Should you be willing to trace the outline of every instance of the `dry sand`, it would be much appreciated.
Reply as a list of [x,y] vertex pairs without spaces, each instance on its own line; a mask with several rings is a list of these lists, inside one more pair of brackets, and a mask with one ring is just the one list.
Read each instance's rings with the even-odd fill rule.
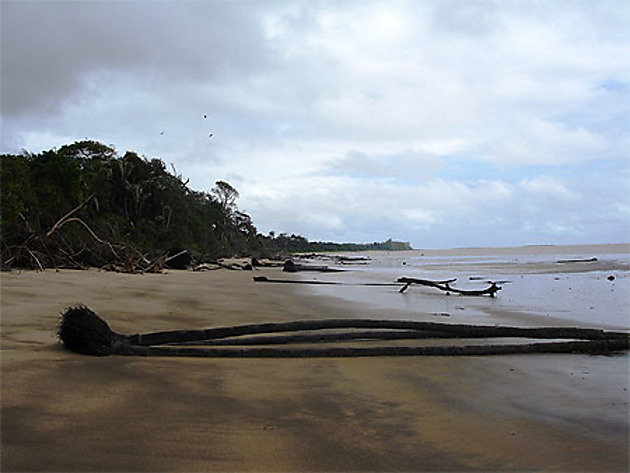
[[2,460],[1,471],[446,471],[554,470],[571,471],[628,471],[628,356],[539,355],[453,358],[281,359],[208,359],[119,357],[94,358],[70,353],[59,346],[55,336],[59,313],[69,304],[83,302],[108,321],[114,331],[125,333],[314,318],[378,316],[376,312],[343,301],[315,296],[290,285],[254,284],[251,273],[222,271],[200,273],[172,271],[162,275],[127,275],[90,271],[2,273]]

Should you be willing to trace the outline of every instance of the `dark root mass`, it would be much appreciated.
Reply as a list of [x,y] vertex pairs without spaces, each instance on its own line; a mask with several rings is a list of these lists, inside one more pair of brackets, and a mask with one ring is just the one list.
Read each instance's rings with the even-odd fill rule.
[[113,346],[119,335],[112,331],[107,323],[85,305],[80,305],[73,307],[68,307],[61,315],[60,324],[58,330],[58,336],[65,347],[75,352],[88,355],[99,356],[106,356],[113,353]]

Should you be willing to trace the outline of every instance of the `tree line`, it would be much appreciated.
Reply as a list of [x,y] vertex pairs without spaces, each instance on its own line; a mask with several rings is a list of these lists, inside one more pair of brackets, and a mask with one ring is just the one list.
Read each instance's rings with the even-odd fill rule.
[[[303,236],[271,233],[266,236],[258,232],[250,216],[237,208],[238,191],[225,181],[217,181],[210,193],[191,190],[182,176],[169,172],[163,160],[143,158],[131,150],[120,156],[114,148],[95,141],[86,140],[36,154],[28,153],[0,155],[1,208],[0,217],[2,267],[102,267],[115,262],[147,269],[156,259],[179,249],[185,249],[199,261],[234,256],[268,257],[275,254],[308,251],[345,251],[375,249],[378,243],[362,245],[310,242]],[[383,242],[391,247],[400,242]]]

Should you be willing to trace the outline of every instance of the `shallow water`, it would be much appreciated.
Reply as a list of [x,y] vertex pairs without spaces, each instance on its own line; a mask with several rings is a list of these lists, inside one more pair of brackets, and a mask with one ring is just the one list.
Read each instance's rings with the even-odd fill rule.
[[[499,281],[502,288],[495,298],[450,295],[433,288],[414,285],[402,294],[398,293],[399,287],[341,286],[306,286],[317,293],[340,298],[382,309],[386,312],[400,310],[420,316],[432,315],[444,322],[503,323],[506,317],[517,319],[524,324],[557,323],[568,323],[605,328],[630,329],[630,253],[627,246],[613,246],[603,245],[587,247],[529,247],[510,249],[455,250],[451,253],[431,251],[387,252],[370,252],[347,255],[353,257],[364,256],[370,259],[368,264],[348,264],[336,266],[348,270],[341,273],[301,273],[300,278],[342,282],[348,284],[375,283],[390,283],[402,276],[434,280],[458,278],[452,286],[463,289],[481,289],[488,286],[488,281]],[[335,260],[329,260],[326,264],[334,264]]]

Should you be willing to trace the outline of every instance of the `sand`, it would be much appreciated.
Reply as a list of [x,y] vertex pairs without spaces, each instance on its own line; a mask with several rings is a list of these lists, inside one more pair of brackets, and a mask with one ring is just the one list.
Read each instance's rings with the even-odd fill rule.
[[[1,274],[2,382],[2,471],[492,471],[511,470],[576,471],[628,471],[628,356],[539,355],[443,358],[437,357],[345,359],[209,359],[120,357],[93,358],[68,352],[58,344],[55,335],[59,312],[72,303],[83,302],[108,321],[113,330],[124,333],[314,318],[381,316],[382,311],[310,293],[292,285],[254,284],[248,272],[219,271],[199,273],[178,270],[156,275],[123,275],[92,270]],[[388,315],[404,318],[404,310]],[[275,277],[274,269],[259,272]]]

